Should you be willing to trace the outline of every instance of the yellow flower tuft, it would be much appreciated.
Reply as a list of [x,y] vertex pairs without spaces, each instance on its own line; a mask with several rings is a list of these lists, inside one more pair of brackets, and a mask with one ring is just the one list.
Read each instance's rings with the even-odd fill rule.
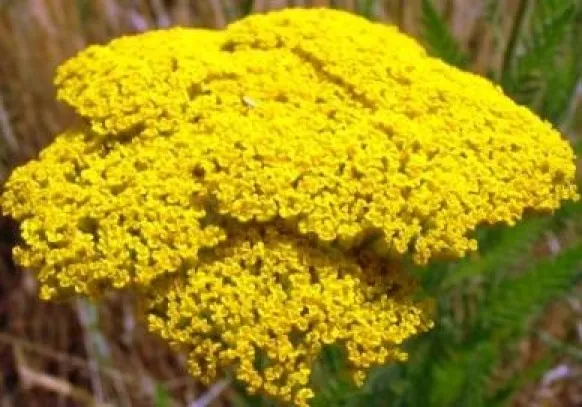
[[578,199],[574,183],[574,153],[557,131],[526,108],[516,105],[488,80],[458,70],[428,56],[422,47],[396,29],[339,11],[294,9],[248,17],[221,31],[177,28],[117,39],[104,46],[91,46],[61,66],[57,74],[58,97],[85,119],[85,126],[65,132],[35,160],[13,171],[0,201],[2,210],[21,222],[23,244],[14,252],[20,264],[38,270],[43,299],[75,293],[97,296],[106,288],[133,288],[143,295],[151,329],[190,353],[191,373],[208,381],[230,371],[252,391],[262,391],[303,406],[314,395],[309,385],[310,368],[323,344],[340,343],[345,347],[355,383],[362,384],[367,367],[406,356],[398,346],[405,338],[430,327],[424,307],[409,300],[412,287],[397,267],[383,264],[409,254],[420,265],[435,257],[460,257],[477,248],[471,232],[480,224],[515,223],[526,210],[553,211],[563,200]]
[[17,248],[15,254],[20,264],[39,270],[39,278],[43,286],[42,297],[49,298],[59,291],[63,294],[73,292],[96,296],[106,287],[122,288],[128,285],[148,286],[157,276],[176,272],[196,262],[198,249],[213,247],[227,237],[220,225],[210,223],[204,201],[198,196],[203,186],[193,178],[190,160],[194,159],[195,151],[180,145],[178,135],[173,139],[153,138],[143,142],[118,143],[114,146],[88,139],[92,133],[86,130],[66,132],[41,153],[41,158],[15,170],[7,183],[2,199],[3,210],[22,222],[21,229],[25,245]]
[[251,228],[232,232],[228,245],[220,246],[204,255],[199,265],[188,271],[187,278],[175,284],[159,289],[150,303],[149,328],[180,349],[190,349],[190,369],[206,382],[210,383],[226,370],[236,365],[235,377],[247,385],[252,392],[261,391],[288,401],[308,398],[308,383],[312,366],[324,345],[339,343],[345,346],[348,363],[363,383],[363,370],[390,360],[403,360],[406,356],[398,346],[409,336],[429,328],[425,307],[409,300],[413,284],[401,273],[380,261],[347,256],[337,250],[316,248],[306,239],[289,236],[279,224]]

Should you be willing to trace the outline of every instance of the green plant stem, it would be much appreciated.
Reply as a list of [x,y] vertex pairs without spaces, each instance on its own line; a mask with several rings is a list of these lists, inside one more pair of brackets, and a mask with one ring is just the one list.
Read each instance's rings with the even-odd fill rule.
[[529,6],[529,0],[520,0],[517,12],[511,32],[505,51],[503,61],[502,70],[501,70],[503,77],[510,72],[512,59],[514,55],[518,40],[520,34],[525,20],[526,12]]

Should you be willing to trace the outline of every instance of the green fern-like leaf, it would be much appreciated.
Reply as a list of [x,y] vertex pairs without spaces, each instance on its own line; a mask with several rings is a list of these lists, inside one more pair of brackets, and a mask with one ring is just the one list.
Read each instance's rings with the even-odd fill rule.
[[[475,319],[472,332],[465,335],[462,343],[452,347],[448,356],[443,355],[434,372],[434,382],[432,386],[433,397],[431,405],[439,406],[491,406],[494,399],[487,401],[488,380],[495,366],[499,364],[502,350],[524,332],[529,321],[550,301],[569,289],[574,282],[582,278],[582,242],[577,245],[565,250],[552,259],[540,261],[520,275],[514,278],[505,277],[500,284],[490,291],[479,307],[480,311]],[[493,398],[499,403],[508,398],[515,389],[507,387]],[[540,232],[546,224],[540,223],[535,225]],[[449,387],[445,387],[448,379]]]
[[430,53],[435,56],[440,58],[446,62],[455,66],[462,68],[467,66],[468,58],[462,50],[458,42],[454,37],[446,23],[435,8],[431,0],[422,0],[422,17],[423,39]]
[[458,267],[448,274],[442,285],[442,289],[448,289],[464,281],[469,278],[489,278],[493,272],[498,272],[507,268],[515,264],[521,257],[541,235],[550,222],[549,218],[537,218],[522,222],[511,228],[505,228],[500,234],[493,247],[491,247],[483,253],[476,259],[467,259],[461,262]]
[[555,258],[541,261],[518,277],[504,280],[488,297],[486,301],[482,306],[481,319],[481,327],[497,335],[510,336],[523,330],[529,320],[534,316],[551,300],[571,288],[573,283],[582,278],[582,242],[559,253]]
[[[557,68],[550,71],[547,75],[545,90],[538,111],[542,116],[554,123],[559,123],[564,116],[577,86],[578,79],[582,73],[582,71],[575,65],[573,61],[568,61],[565,67]],[[569,54],[570,60],[573,56]]]
[[545,91],[538,110],[541,115],[557,125],[564,117],[575,92],[577,84],[582,77],[582,47],[579,40],[582,39],[582,2],[579,3],[574,19],[573,29],[569,33],[569,39],[563,48],[555,67],[546,72],[546,82]]
[[503,73],[502,85],[516,100],[522,103],[529,104],[533,102],[538,93],[544,87],[543,74],[553,68],[554,59],[558,54],[559,49],[563,45],[569,31],[572,27],[573,17],[576,11],[574,0],[540,0],[533,11],[529,31],[521,41],[522,49],[514,55],[507,56],[515,62]]
[[462,351],[454,350],[449,359],[437,365],[433,370],[433,381],[431,399],[431,406],[437,407],[460,406],[485,406],[485,393],[491,370],[496,365],[498,349],[492,341],[483,340],[473,346],[465,347]]

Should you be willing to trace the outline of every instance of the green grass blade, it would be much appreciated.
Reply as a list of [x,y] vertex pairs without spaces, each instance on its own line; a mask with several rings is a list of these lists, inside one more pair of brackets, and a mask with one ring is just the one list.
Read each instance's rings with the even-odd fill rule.
[[437,57],[452,65],[462,68],[466,67],[468,62],[468,58],[462,50],[458,42],[454,37],[447,24],[435,8],[431,0],[422,0],[422,16],[421,20],[422,28],[422,37],[429,51],[432,55]]

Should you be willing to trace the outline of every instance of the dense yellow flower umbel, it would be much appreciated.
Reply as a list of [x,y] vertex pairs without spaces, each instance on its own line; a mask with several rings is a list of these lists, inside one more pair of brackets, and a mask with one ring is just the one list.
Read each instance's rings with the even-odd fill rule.
[[151,329],[190,353],[191,373],[207,382],[229,372],[255,390],[303,405],[313,395],[308,383],[310,367],[324,343],[343,344],[356,381],[361,384],[366,367],[406,356],[397,346],[406,338],[430,327],[423,305],[411,301],[411,284],[395,264],[408,253],[417,264],[425,264],[433,257],[460,257],[477,248],[471,233],[479,224],[515,223],[526,210],[553,211],[566,199],[576,199],[573,151],[556,130],[505,96],[500,89],[481,77],[460,71],[428,56],[422,47],[396,29],[339,11],[296,9],[248,17],[221,31],[176,28],[118,39],[105,46],[91,46],[61,66],[57,75],[58,96],[85,119],[85,126],[64,132],[34,161],[13,171],[0,202],[3,211],[21,222],[23,243],[14,253],[21,264],[38,270],[44,298],[75,293],[97,296],[108,288],[131,288],[142,294]]
[[261,390],[287,401],[293,400],[300,405],[313,393],[307,386],[312,366],[324,344],[343,343],[356,382],[361,382],[366,368],[392,360],[403,360],[407,356],[397,346],[407,337],[430,326],[423,308],[409,300],[413,286],[396,270],[363,252],[360,257],[347,256],[336,249],[317,248],[305,238],[290,237],[283,226],[277,223],[266,226],[234,230],[229,236],[229,243],[201,256],[199,264],[188,271],[186,279],[174,284],[171,290],[161,289],[155,294],[149,319],[151,329],[178,347],[190,349],[190,367],[192,373],[208,381],[216,379],[217,372],[236,366],[235,377],[248,385],[249,392]]

